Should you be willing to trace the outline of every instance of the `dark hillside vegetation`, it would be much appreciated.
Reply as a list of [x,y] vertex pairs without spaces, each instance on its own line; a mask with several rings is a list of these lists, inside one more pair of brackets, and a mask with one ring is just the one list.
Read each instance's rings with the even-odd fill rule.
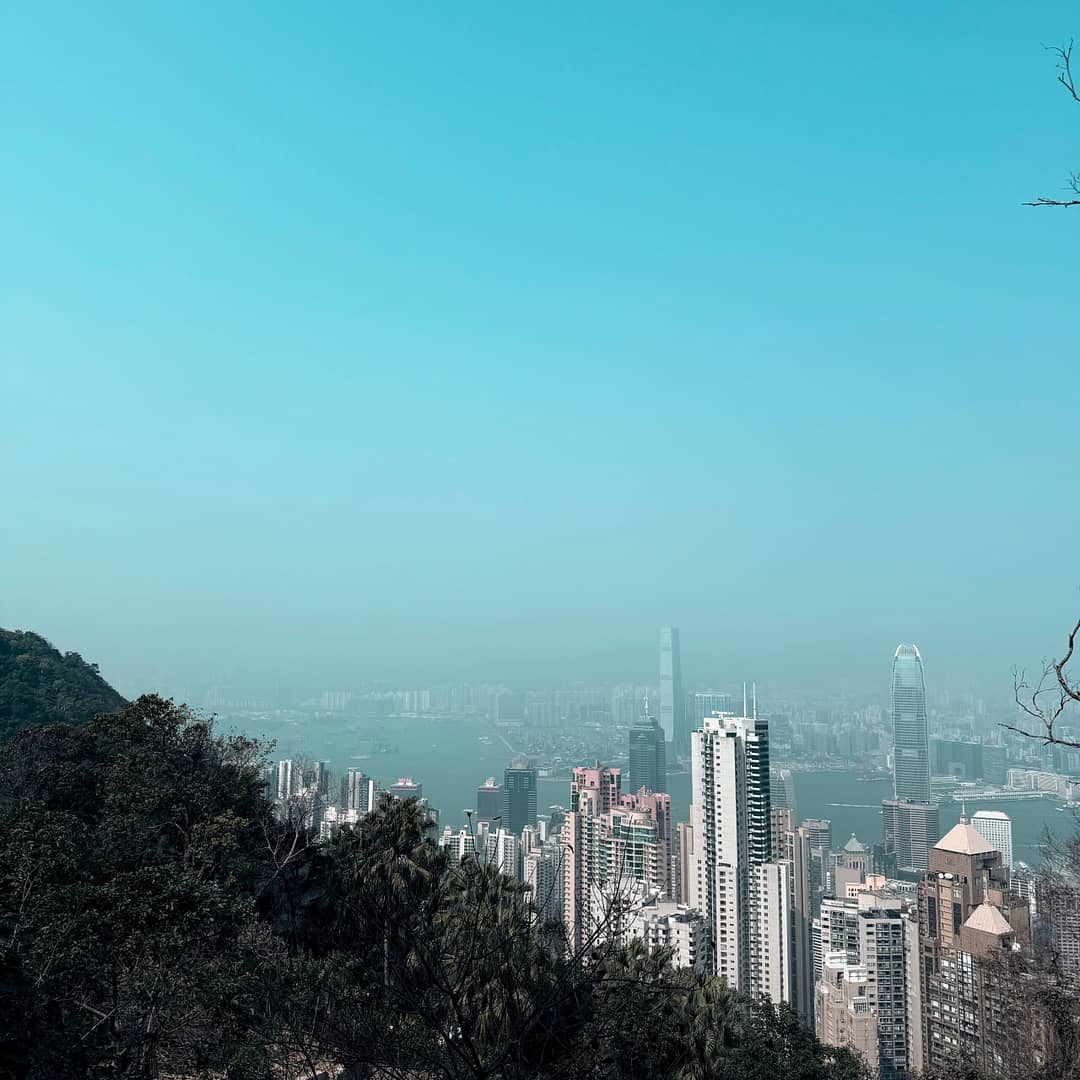
[[248,739],[218,735],[208,720],[154,696],[83,724],[24,729],[0,748],[0,1077],[21,1080],[187,1077],[256,1080],[326,1076],[407,1080],[608,1080],[616,1077],[749,1080],[857,1080],[864,1072],[848,1053],[821,1046],[789,1011],[746,1002],[717,979],[671,968],[665,955],[649,955],[640,947],[597,947],[580,956],[566,955],[553,928],[541,925],[520,884],[473,860],[454,865],[430,837],[421,805],[384,796],[371,814],[327,843],[316,843],[304,807],[281,815],[264,799],[262,748]]
[[116,711],[127,703],[100,675],[96,665],[86,663],[79,654],[72,652],[62,654],[43,638],[33,632],[0,630],[0,743],[25,728],[54,723],[83,724],[99,714]]

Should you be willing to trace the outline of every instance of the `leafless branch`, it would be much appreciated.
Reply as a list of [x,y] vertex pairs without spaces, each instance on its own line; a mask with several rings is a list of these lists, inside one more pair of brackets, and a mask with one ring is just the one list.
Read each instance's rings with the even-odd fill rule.
[[1074,686],[1069,683],[1065,670],[1073,655],[1077,636],[1080,632],[1080,618],[1069,634],[1067,640],[1067,651],[1060,661],[1054,662],[1053,667],[1062,693],[1072,700],[1080,702],[1080,686]]
[[[1071,67],[1071,57],[1074,42],[1070,40],[1067,46],[1043,46],[1058,57],[1058,81],[1075,102],[1080,103],[1080,98]],[[1080,197],[1064,199],[1048,197],[1040,197],[1022,204],[1028,206],[1044,206],[1065,207],[1080,206]],[[1073,173],[1070,178],[1069,189],[1075,194],[1080,196],[1080,173]]]
[[1049,51],[1053,52],[1059,59],[1059,71],[1058,80],[1070,95],[1074,101],[1080,103],[1080,94],[1078,94],[1071,69],[1071,55],[1073,48],[1073,41],[1072,38],[1067,46],[1043,46]]
[[1025,202],[1021,205],[1030,206],[1047,206],[1068,207],[1080,205],[1080,199],[1060,200],[1054,199],[1047,197],[1041,197],[1034,200]]
[[1036,739],[1047,745],[1080,748],[1080,742],[1059,736],[1055,726],[1071,702],[1080,702],[1080,687],[1071,683],[1066,669],[1074,654],[1077,639],[1080,634],[1080,618],[1067,637],[1067,648],[1061,660],[1054,660],[1044,663],[1041,675],[1037,683],[1028,683],[1024,669],[1013,669],[1015,702],[1020,710],[1039,725],[1033,729],[1011,724],[1000,724],[1004,729],[1029,738]]

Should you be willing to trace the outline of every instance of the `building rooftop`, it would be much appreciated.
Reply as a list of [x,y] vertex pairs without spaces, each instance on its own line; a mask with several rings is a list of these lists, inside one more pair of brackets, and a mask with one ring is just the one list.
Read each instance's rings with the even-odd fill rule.
[[978,810],[972,818],[1009,821],[1009,815],[1001,811],[989,810]]
[[855,853],[865,852],[867,849],[857,838],[856,834],[853,832],[850,839],[844,846],[844,850],[848,852]]
[[995,935],[1000,935],[1012,932],[1012,927],[996,906],[984,900],[972,913],[964,924],[965,927],[975,930]]
[[934,845],[934,849],[969,855],[986,854],[997,850],[983,838],[979,832],[963,818],[943,838]]

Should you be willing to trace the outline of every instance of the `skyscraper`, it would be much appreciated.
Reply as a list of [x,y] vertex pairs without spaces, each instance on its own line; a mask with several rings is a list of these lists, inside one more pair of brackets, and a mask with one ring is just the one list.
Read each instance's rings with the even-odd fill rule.
[[501,816],[503,808],[503,789],[496,781],[494,777],[490,777],[477,789],[476,804],[477,825],[481,822],[491,823]]
[[929,866],[929,852],[940,836],[939,811],[937,805],[899,800],[884,800],[882,804],[883,832],[886,860],[900,871],[925,871]]
[[621,941],[639,920],[642,905],[651,898],[666,897],[670,883],[670,799],[668,795],[620,796],[621,771],[598,766],[594,768],[575,768],[571,785],[572,809],[565,815],[562,828],[562,848],[565,854],[563,913],[569,942],[575,952],[598,940]]
[[685,722],[685,701],[682,688],[679,632],[676,627],[660,629],[660,724],[666,742],[671,743],[677,740],[675,748],[685,750],[689,744],[689,730]]
[[793,809],[775,806],[771,809],[772,841],[772,859],[788,864],[791,925],[792,1004],[806,1024],[811,1024],[814,996],[814,969],[811,948],[811,930],[813,923],[813,910],[811,886],[811,868],[812,858],[810,830],[803,826],[795,827]]
[[[904,914],[904,902],[899,896],[883,891],[864,890],[857,897],[824,899],[821,911],[822,972],[816,988],[817,1032],[830,1045],[847,1046],[860,1052],[883,1080],[903,1080],[909,1069],[908,1041],[910,1012],[908,997],[907,963],[910,949],[909,923]],[[868,1029],[849,1026],[852,1005],[856,1014],[864,1010],[873,1014],[876,1022]],[[851,972],[861,989],[845,986],[847,972]]]
[[922,661],[916,646],[901,644],[896,648],[892,670],[892,711],[894,742],[894,799],[926,804],[930,801],[930,774],[925,685]]
[[516,838],[527,825],[537,825],[537,769],[531,760],[524,756],[519,756],[514,758],[504,772],[502,819],[502,827]]
[[963,818],[929,852],[929,867],[918,887],[922,1059],[911,1064],[927,1071],[964,1065],[993,1075],[1004,1074],[1003,1063],[1009,1060],[1023,1035],[1009,1010],[1003,1007],[1012,974],[1001,966],[999,959],[1030,943],[1029,904],[1013,895],[1001,854]]
[[779,1002],[792,1001],[791,926],[791,883],[787,866],[771,862],[771,829],[769,795],[768,736],[766,720],[717,714],[704,720],[702,730],[692,733],[692,797],[693,867],[688,877],[689,905],[704,914],[712,935],[712,970],[736,989]]
[[686,692],[685,697],[687,740],[689,744],[689,733],[699,729],[705,718],[719,712],[731,712],[735,706],[731,693],[714,690]]
[[295,774],[293,761],[289,759],[282,759],[277,764],[277,799],[282,802],[287,801],[300,789]]
[[315,762],[312,768],[311,784],[321,801],[325,803],[329,795],[331,776],[331,766],[329,761],[324,760]]
[[1010,817],[1002,811],[980,810],[973,815],[971,822],[973,828],[1002,855],[1002,864],[1009,870],[1013,868],[1012,825]]
[[342,781],[342,805],[344,810],[353,812],[358,816],[368,813],[374,808],[378,789],[378,785],[374,779],[365,775],[360,768],[350,767]]
[[666,747],[664,734],[655,718],[648,715],[648,701],[646,697],[644,713],[629,731],[629,782],[632,792],[643,788],[653,792],[667,792]]

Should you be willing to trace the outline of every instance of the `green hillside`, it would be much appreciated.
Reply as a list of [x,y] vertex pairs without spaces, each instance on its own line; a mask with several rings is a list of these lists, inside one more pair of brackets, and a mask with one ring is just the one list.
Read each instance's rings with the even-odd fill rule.
[[84,724],[96,715],[116,711],[126,704],[125,700],[101,678],[96,665],[86,663],[79,654],[72,652],[62,654],[41,636],[30,632],[0,630],[0,742],[22,729],[57,722]]

